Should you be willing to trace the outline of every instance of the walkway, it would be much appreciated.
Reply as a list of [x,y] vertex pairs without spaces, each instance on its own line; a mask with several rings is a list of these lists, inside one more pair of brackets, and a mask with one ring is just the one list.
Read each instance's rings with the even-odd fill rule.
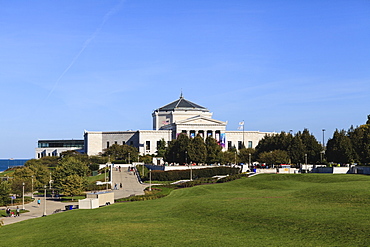
[[[114,192],[114,199],[118,199],[128,197],[132,195],[145,195],[144,190],[148,185],[139,183],[136,175],[132,171],[128,171],[128,166],[121,168],[121,172],[117,171],[114,167],[112,172],[113,179],[112,188],[117,183],[117,190],[113,190]],[[6,225],[26,220],[41,217],[42,217],[44,213],[44,197],[39,197],[41,200],[41,205],[38,207],[37,202],[38,197],[35,197],[34,201],[28,204],[25,204],[25,209],[29,211],[25,213],[21,213],[19,217],[0,217],[3,221],[5,226]],[[64,203],[57,201],[52,200],[48,197],[46,207],[46,215],[50,215],[57,209],[65,210],[65,206],[70,205],[78,205],[78,201],[72,202]],[[11,210],[16,209],[17,206],[10,206]],[[120,188],[120,183],[122,183],[122,188]],[[21,208],[22,208],[22,205],[17,205]],[[1,209],[6,209],[6,207],[2,207]]]
[[[113,189],[116,183],[117,185],[117,190],[113,190],[114,192],[114,198],[117,199],[128,197],[132,195],[144,195],[144,189],[149,186],[148,185],[139,183],[137,177],[134,173],[133,171],[128,171],[128,167],[127,166],[123,166],[122,168],[121,166],[121,172],[115,168],[113,168],[113,174],[112,172],[113,180],[112,187]],[[122,182],[122,188],[119,187]],[[116,167],[118,166],[117,164]]]
[[[37,201],[38,197],[35,197],[35,200],[29,204],[25,204],[25,209],[29,211],[25,213],[21,213],[19,217],[0,217],[3,221],[5,226],[6,225],[18,222],[25,220],[41,217],[43,216],[44,212],[44,197],[40,197],[41,203],[40,207],[37,205]],[[70,205],[78,205],[78,201],[65,203],[57,201],[47,199],[46,210],[46,215],[50,215],[51,214],[56,210],[58,209],[65,210],[65,206]],[[11,210],[16,209],[17,206],[10,206]],[[20,209],[22,209],[22,205],[18,205]],[[4,209],[7,207],[3,207],[0,209]]]

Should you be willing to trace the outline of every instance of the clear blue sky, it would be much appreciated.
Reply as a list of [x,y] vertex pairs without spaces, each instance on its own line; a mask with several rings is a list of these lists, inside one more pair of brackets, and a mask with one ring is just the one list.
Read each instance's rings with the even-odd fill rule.
[[210,109],[217,120],[228,121],[228,130],[236,130],[240,121],[245,120],[245,130],[276,131],[299,131],[307,128],[322,142],[322,128],[326,129],[325,139],[331,137],[335,129],[345,129],[365,123],[370,109],[370,0],[339,1],[291,1],[213,0],[206,1],[184,0],[174,1],[148,0],[104,1],[90,0],[68,1],[12,1],[0,0],[0,83],[1,87],[0,158],[33,158],[38,139],[82,139],[84,130],[98,131],[152,129],[152,110],[178,99],[182,90],[185,98]]

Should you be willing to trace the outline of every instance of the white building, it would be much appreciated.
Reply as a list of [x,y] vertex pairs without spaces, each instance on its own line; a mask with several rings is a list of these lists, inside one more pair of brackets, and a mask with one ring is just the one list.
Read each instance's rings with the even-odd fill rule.
[[84,136],[85,143],[84,146],[85,152],[89,155],[97,155],[103,152],[103,150],[114,144],[127,144],[138,148],[140,154],[156,154],[158,143],[163,139],[168,143],[182,133],[187,134],[190,138],[194,138],[198,134],[204,138],[211,136],[216,139],[225,150],[234,146],[239,150],[243,145],[246,147],[254,148],[265,135],[273,134],[270,132],[248,131],[226,131],[227,122],[212,119],[213,114],[206,108],[187,100],[181,95],[180,98],[164,106],[157,109],[152,113],[153,121],[153,130],[123,131],[106,132],[98,131],[85,131]]

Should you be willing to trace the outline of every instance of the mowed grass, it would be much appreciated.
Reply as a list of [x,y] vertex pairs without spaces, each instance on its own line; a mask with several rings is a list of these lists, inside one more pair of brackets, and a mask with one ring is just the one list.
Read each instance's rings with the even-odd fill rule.
[[5,226],[0,229],[1,246],[370,246],[370,221],[368,217],[370,201],[370,177],[361,175],[302,174],[298,175],[271,174],[242,179],[227,183],[201,186],[173,191],[169,196],[157,200],[121,203],[93,210],[74,210]]

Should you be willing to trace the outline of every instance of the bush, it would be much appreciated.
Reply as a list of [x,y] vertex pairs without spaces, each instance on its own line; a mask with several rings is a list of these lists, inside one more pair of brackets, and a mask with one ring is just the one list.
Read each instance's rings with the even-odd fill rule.
[[[225,167],[216,167],[214,168],[196,169],[192,169],[192,175],[193,179],[212,177],[216,175],[232,175],[241,173],[239,168]],[[186,170],[182,170],[164,171],[158,171],[156,170],[152,171],[152,180],[161,181],[175,181],[179,180],[188,179],[190,178],[190,169]],[[145,181],[149,180],[149,175],[148,175],[142,178],[144,182]]]

